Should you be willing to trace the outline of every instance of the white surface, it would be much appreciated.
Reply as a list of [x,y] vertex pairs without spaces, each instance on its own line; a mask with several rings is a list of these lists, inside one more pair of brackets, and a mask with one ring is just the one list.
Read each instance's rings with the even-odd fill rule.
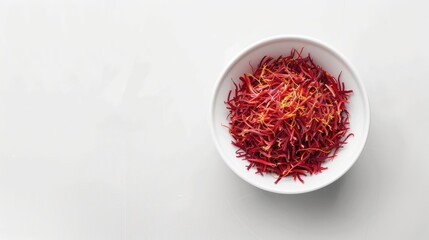
[[[350,63],[336,50],[318,40],[300,36],[289,36],[277,36],[262,40],[243,50],[227,67],[218,81],[211,106],[211,120],[213,138],[220,154],[228,166],[239,176],[244,180],[257,187],[271,192],[291,194],[304,193],[322,188],[340,178],[356,161],[363,149],[367,138],[370,122],[370,110],[367,95],[362,82]],[[231,91],[236,90],[232,78],[236,83],[240,83],[239,78],[245,73],[253,72],[251,65],[256,67],[264,56],[269,56],[275,59],[283,55],[288,55],[292,49],[303,49],[302,56],[306,56],[310,53],[313,61],[331,74],[337,77],[341,72],[341,82],[345,84],[346,89],[353,89],[353,93],[348,100],[347,109],[350,114],[349,132],[354,134],[338,152],[332,161],[326,161],[322,166],[329,169],[319,174],[309,175],[304,178],[305,184],[298,181],[294,181],[292,177],[283,178],[279,184],[274,184],[279,175],[270,174],[263,176],[255,173],[256,169],[246,170],[249,162],[237,157],[236,151],[239,149],[230,143],[234,140],[225,126],[229,125],[228,117],[230,113],[227,109],[225,103]]]
[[[2,0],[0,7],[0,239],[80,239],[258,239],[428,239],[427,224],[429,220],[429,158],[427,138],[429,132],[428,93],[429,42],[427,4],[410,1],[394,3],[390,1],[279,1],[273,2],[223,1],[168,3],[164,1],[98,1]],[[365,149],[353,168],[339,180],[326,188],[307,194],[294,196],[271,194],[249,185],[232,173],[218,155],[210,136],[208,110],[212,89],[220,72],[231,58],[252,42],[276,34],[302,34],[317,38],[335,47],[354,64],[366,87],[370,98],[372,114],[370,135]]]

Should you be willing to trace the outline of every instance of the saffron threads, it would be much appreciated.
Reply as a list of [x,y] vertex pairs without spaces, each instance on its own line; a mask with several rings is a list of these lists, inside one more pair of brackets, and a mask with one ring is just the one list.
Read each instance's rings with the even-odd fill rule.
[[346,139],[353,134],[346,135],[349,128],[349,114],[346,108],[352,90],[346,90],[340,74],[337,79],[319,66],[315,64],[309,54],[304,58],[301,52],[293,49],[289,56],[274,58],[265,56],[260,62],[256,69],[252,69],[252,73],[246,73],[240,77],[240,83],[234,83],[235,89],[229,93],[226,103],[229,114],[229,131],[233,138],[232,144],[238,148],[236,152],[237,156],[248,161],[247,170],[256,169],[257,174],[273,173],[277,176],[276,185],[283,177],[290,176],[304,183],[301,177],[318,173],[326,169],[322,164],[327,160],[333,159],[336,155],[338,150],[346,143]]

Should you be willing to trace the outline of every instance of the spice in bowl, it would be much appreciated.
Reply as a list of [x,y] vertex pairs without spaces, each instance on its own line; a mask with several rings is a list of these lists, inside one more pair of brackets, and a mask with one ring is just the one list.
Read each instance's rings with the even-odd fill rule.
[[314,62],[310,55],[302,56],[302,51],[293,49],[289,55],[276,58],[266,56],[262,58],[256,69],[252,68],[252,72],[243,74],[239,79],[239,83],[234,83],[235,89],[231,90],[225,103],[229,112],[229,132],[233,138],[232,144],[238,148],[236,156],[248,161],[247,170],[256,169],[256,174],[276,174],[275,184],[285,177],[290,176],[304,183],[303,176],[320,173],[327,168],[322,166],[325,161],[334,159],[338,151],[354,133],[348,133],[349,127],[349,114],[346,107],[352,90],[346,90],[344,83],[340,80],[341,74],[336,78]]

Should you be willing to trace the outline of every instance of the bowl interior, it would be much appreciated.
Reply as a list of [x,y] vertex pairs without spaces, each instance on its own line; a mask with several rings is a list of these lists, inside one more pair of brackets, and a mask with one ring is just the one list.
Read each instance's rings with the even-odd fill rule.
[[[212,108],[212,129],[215,142],[222,157],[230,168],[238,175],[246,181],[255,186],[268,191],[279,193],[300,193],[312,191],[328,185],[340,177],[350,168],[360,155],[366,140],[369,128],[369,107],[367,97],[364,89],[356,74],[346,60],[332,49],[317,41],[299,37],[281,37],[259,43],[240,54],[228,67],[220,79],[215,92]],[[304,184],[289,177],[282,179],[278,184],[274,183],[276,176],[255,174],[255,169],[246,170],[247,161],[236,157],[235,152],[237,148],[230,143],[232,139],[226,127],[221,125],[229,125],[227,117],[228,113],[224,102],[230,90],[234,88],[232,80],[239,82],[239,78],[243,73],[251,72],[251,65],[256,67],[261,58],[266,55],[276,57],[289,54],[292,48],[299,50],[304,47],[303,55],[310,53],[316,64],[320,65],[326,70],[336,77],[341,71],[341,79],[345,84],[346,88],[353,90],[348,107],[350,114],[350,131],[355,137],[350,137],[347,144],[338,152],[338,156],[332,160],[324,163],[328,169],[319,174],[303,177]]]

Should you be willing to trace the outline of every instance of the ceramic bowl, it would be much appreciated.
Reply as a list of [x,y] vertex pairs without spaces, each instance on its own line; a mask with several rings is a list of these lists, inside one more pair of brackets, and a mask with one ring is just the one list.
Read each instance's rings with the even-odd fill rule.
[[[221,156],[229,168],[246,182],[267,191],[285,194],[293,194],[309,192],[322,188],[337,180],[349,170],[359,157],[364,147],[368,135],[370,122],[370,111],[368,98],[364,87],[355,70],[351,64],[345,57],[332,47],[318,40],[300,36],[276,36],[256,43],[246,49],[231,62],[222,73],[215,87],[211,107],[211,125],[212,135],[216,146]],[[354,90],[347,106],[350,116],[350,132],[355,135],[347,140],[347,144],[339,150],[338,155],[332,160],[327,161],[322,165],[329,168],[320,173],[303,177],[304,183],[289,177],[282,179],[278,184],[274,183],[276,179],[276,175],[263,175],[255,174],[255,169],[246,170],[247,161],[236,157],[236,147],[231,144],[232,137],[224,125],[228,125],[228,111],[224,102],[227,98],[229,91],[234,88],[232,80],[238,80],[241,75],[247,72],[251,72],[251,66],[256,66],[262,57],[267,56],[277,57],[281,55],[288,55],[293,48],[298,49],[303,49],[303,55],[310,53],[314,62],[335,76],[341,73],[341,79],[345,84],[346,88]]]

